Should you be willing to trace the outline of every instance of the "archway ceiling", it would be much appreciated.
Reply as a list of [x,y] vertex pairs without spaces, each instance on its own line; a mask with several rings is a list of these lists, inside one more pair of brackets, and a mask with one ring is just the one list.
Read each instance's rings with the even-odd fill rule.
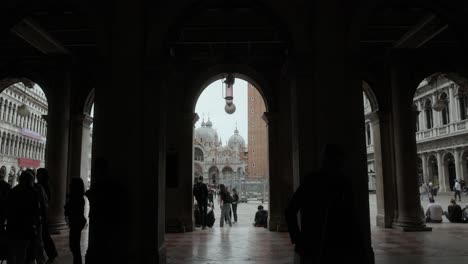
[[60,56],[73,57],[77,62],[81,61],[93,65],[96,58],[96,32],[88,24],[85,18],[80,14],[67,7],[62,7],[56,6],[52,8],[45,7],[37,9],[13,25],[8,32],[3,32],[0,42],[0,67],[7,67],[14,63],[32,64],[39,61],[46,66],[49,60],[53,65],[53,58]]
[[455,51],[458,46],[455,36],[448,26],[447,22],[440,17],[421,7],[397,7],[388,6],[378,9],[369,20],[367,28],[363,29],[360,41],[363,61],[370,62],[381,59],[391,50],[399,49],[414,50],[418,49],[429,54],[436,54],[451,51]]
[[234,6],[227,7],[222,5],[221,1],[214,1],[192,17],[187,19],[170,31],[168,45],[175,60],[180,62],[201,63],[250,63],[279,64],[283,64],[288,44],[280,28],[269,16],[260,12],[248,1],[243,3],[239,2]]
[[[172,56],[183,62],[189,60],[194,63],[257,63],[270,66],[274,63],[283,63],[290,44],[280,24],[271,15],[251,3],[255,1],[237,1],[235,6],[227,7],[219,4],[224,1],[211,1],[204,9],[182,23],[170,32],[167,44]],[[38,9],[27,17],[26,21],[20,21],[13,30],[8,33],[3,32],[0,42],[0,67],[4,68],[13,62],[43,60],[58,55],[68,55],[93,65],[96,59],[96,31],[88,25],[84,17],[66,6],[60,7]],[[445,21],[419,6],[401,8],[397,6],[384,6],[373,13],[362,32],[360,40],[362,62],[367,63],[381,59],[391,49],[416,49],[428,51],[428,53],[454,52],[458,46],[453,33]]]

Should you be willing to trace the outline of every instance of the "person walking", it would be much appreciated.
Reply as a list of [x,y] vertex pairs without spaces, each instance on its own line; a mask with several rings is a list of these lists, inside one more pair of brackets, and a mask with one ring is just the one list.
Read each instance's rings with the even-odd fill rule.
[[197,202],[201,217],[201,223],[202,229],[206,229],[207,216],[208,196],[208,190],[207,186],[203,181],[203,176],[199,176],[198,181],[194,186],[193,190],[193,194],[195,197]]
[[44,214],[42,221],[43,225],[42,226],[42,234],[43,246],[46,253],[49,261],[53,261],[58,255],[55,244],[50,235],[49,230],[49,226],[47,214],[48,210],[48,205],[51,199],[51,194],[50,190],[48,170],[44,168],[39,168],[36,175],[37,181],[37,185],[42,187],[44,191],[45,195],[44,200],[48,202],[45,203]]
[[80,178],[72,178],[70,185],[70,192],[67,199],[66,203],[64,207],[65,211],[65,216],[70,229],[69,242],[69,246],[71,251],[73,255],[73,264],[82,264],[81,247],[80,248],[81,234],[82,230],[86,224],[87,221],[84,215],[85,199],[84,201],[85,190],[83,180]]
[[[361,226],[352,201],[354,196],[351,186],[351,179],[354,175],[344,175],[344,168],[346,157],[340,146],[333,144],[327,144],[322,151],[319,170],[310,173],[306,176],[304,181],[293,194],[285,212],[285,216],[291,241],[295,246],[296,257],[303,263],[345,263],[358,261],[365,258],[366,253],[363,246]],[[298,211],[300,211],[302,220],[298,221]],[[348,224],[343,225],[344,218]]]
[[[28,248],[41,236],[40,232],[41,212],[39,195],[34,188],[34,176],[28,171],[23,171],[20,176],[18,185],[11,189],[8,195],[7,206],[7,220],[8,252],[9,250],[7,264],[22,264],[26,263],[28,251]],[[36,258],[36,264],[44,264],[46,260]],[[36,247],[31,247],[32,250],[36,250]],[[32,254],[36,256],[39,254]]]
[[459,201],[461,201],[461,186],[459,182],[457,181],[459,180],[455,180],[454,189],[454,193],[455,191],[454,195],[455,201],[458,195],[459,198]]
[[227,221],[230,227],[232,227],[231,217],[230,217],[229,213],[231,209],[231,197],[224,184],[220,184],[220,194],[219,192],[220,202],[221,211],[220,222],[220,227],[224,227],[224,219],[227,219]]
[[239,196],[236,189],[234,188],[233,187],[232,192],[233,192],[232,199],[233,197],[231,205],[232,206],[232,210],[234,221],[233,223],[236,224],[237,222],[237,209],[239,198]]

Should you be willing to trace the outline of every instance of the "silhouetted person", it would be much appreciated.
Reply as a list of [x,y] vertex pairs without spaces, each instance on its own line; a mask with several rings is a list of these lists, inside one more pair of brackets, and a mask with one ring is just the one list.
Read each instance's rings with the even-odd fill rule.
[[231,206],[232,204],[232,211],[234,219],[234,223],[237,223],[237,207],[239,199],[239,196],[236,189],[234,187],[232,190],[233,193],[232,198],[233,198],[232,201]]
[[[19,184],[10,191],[8,196],[7,219],[7,232],[9,240],[9,249],[8,264],[21,264],[25,263],[28,249],[35,239],[41,236],[39,228],[40,227],[41,217],[39,196],[37,192],[34,188],[34,177],[29,171],[23,171],[19,178]],[[37,264],[43,264],[45,260],[41,259],[36,259]],[[38,248],[33,247],[33,251]]]
[[444,214],[450,222],[456,223],[460,223],[463,222],[462,215],[462,211],[461,206],[457,204],[455,199],[453,198],[452,198],[449,205],[448,206],[448,211],[446,212],[444,212]]
[[73,264],[81,264],[82,262],[81,251],[80,246],[81,236],[81,232],[84,227],[86,223],[86,219],[84,215],[84,210],[85,204],[84,195],[85,191],[84,184],[81,178],[72,178],[70,186],[70,191],[65,207],[65,215],[70,228],[69,243],[70,249],[73,255]]
[[193,193],[197,201],[198,207],[200,212],[202,229],[206,228],[207,209],[208,197],[208,190],[207,186],[203,181],[203,176],[199,176],[198,181],[194,186],[193,191]]
[[[34,260],[39,263],[45,262],[44,250],[44,246],[43,242],[42,235],[44,228],[44,222],[47,218],[48,204],[48,199],[44,189],[42,185],[38,183],[33,183],[33,187],[37,194],[38,194],[40,210],[40,218],[41,220],[37,228],[39,236],[35,236],[28,248],[27,259],[28,263],[34,263]],[[26,171],[33,175],[33,182],[36,178],[36,169],[27,169]]]
[[[52,261],[56,258],[58,254],[54,242],[51,237],[49,231],[49,227],[48,216],[47,212],[49,207],[45,208],[45,213],[42,220],[43,225],[42,228],[42,237],[44,249],[47,255],[49,260]],[[50,203],[51,198],[51,194],[50,190],[48,170],[44,168],[38,168],[36,177],[37,179],[38,185],[42,186],[46,196],[48,203]]]
[[429,204],[427,205],[426,214],[426,222],[435,223],[441,223],[442,221],[443,210],[441,205],[435,202],[434,198],[430,197],[432,198],[429,198]]
[[8,192],[10,191],[11,187],[11,186],[5,179],[7,176],[7,170],[5,166],[0,167],[0,227],[2,232],[5,228],[6,214],[7,202]]
[[254,221],[253,225],[256,227],[262,227],[267,228],[268,222],[268,211],[264,210],[264,206],[260,205],[256,208],[258,209],[255,215]]
[[[287,208],[285,214],[291,241],[295,246],[295,250],[304,263],[350,263],[364,258],[365,251],[357,215],[354,210],[353,199],[350,177],[345,177],[343,170],[345,158],[344,154],[338,146],[329,144],[322,151],[319,170],[307,176],[293,195]],[[301,211],[301,228],[298,224],[297,213]]]

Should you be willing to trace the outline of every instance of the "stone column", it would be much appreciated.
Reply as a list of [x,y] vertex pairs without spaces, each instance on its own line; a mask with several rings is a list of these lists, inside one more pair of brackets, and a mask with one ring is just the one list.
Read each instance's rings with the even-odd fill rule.
[[461,164],[460,149],[455,149],[454,154],[454,159],[456,174],[456,179],[460,181],[460,180],[464,178],[462,177],[460,167],[461,169]]
[[[176,128],[174,134],[170,135],[170,144],[167,151],[167,189],[166,193],[167,197],[166,212],[166,232],[174,233],[183,232],[190,232],[194,230],[194,207],[193,186],[194,182],[193,165],[193,138],[194,126],[200,117],[195,113],[187,113],[173,112],[174,116],[171,117],[169,122],[175,123],[168,123],[168,127]],[[203,181],[206,183],[209,181]]]
[[436,155],[437,159],[438,171],[439,189],[439,191],[447,191],[447,189],[445,181],[444,163],[442,159],[442,154],[441,152],[437,152]]
[[422,162],[423,178],[425,183],[427,184],[429,182],[428,165],[428,158],[426,154],[424,152],[421,156]]
[[[441,125],[440,118],[440,114],[441,112],[436,111],[431,107],[433,123],[433,128],[438,127]],[[437,97],[434,93],[432,96],[432,100],[431,101],[433,106],[434,102],[436,102],[437,98]]]
[[373,132],[374,146],[374,155],[376,179],[376,195],[377,207],[376,224],[380,227],[391,227],[393,222],[395,206],[394,201],[394,183],[392,175],[393,168],[392,159],[393,154],[391,135],[391,126],[390,113],[382,111],[378,111],[369,114],[369,117]]
[[[50,179],[51,197],[49,205],[49,214],[50,228],[57,231],[66,227],[64,216],[64,211],[63,207],[65,203],[67,185],[68,167],[68,155],[70,111],[70,94],[71,78],[69,74],[64,74],[62,81],[54,82],[53,92],[49,93],[48,104],[48,109],[47,124],[49,128],[47,136],[47,145],[46,150],[47,152],[45,161],[46,167],[49,171]],[[28,147],[27,157],[30,157],[30,147]]]
[[412,101],[414,88],[418,83],[412,82],[410,72],[409,66],[402,61],[398,61],[390,70],[390,76],[392,96],[392,104],[394,132],[395,166],[397,205],[397,215],[392,227],[405,231],[415,231],[432,230],[426,227],[424,216],[420,201],[416,162],[417,150],[415,136],[415,120],[416,114],[412,106]]
[[262,117],[265,121],[268,128],[268,149],[269,171],[269,224],[268,224],[270,231],[287,231],[287,227],[284,215],[285,210],[287,206],[288,197],[291,193],[292,187],[292,178],[290,174],[284,172],[283,167],[291,168],[288,165],[289,158],[283,155],[288,152],[285,147],[289,146],[287,138],[282,138],[281,135],[280,117],[278,113],[269,112],[265,112]]
[[449,112],[450,122],[448,123],[453,123],[456,121],[456,117],[455,112],[456,114],[455,108],[456,104],[455,102],[455,98],[453,93],[453,89],[451,86],[449,89]]
[[72,122],[71,131],[70,135],[71,139],[70,177],[74,177],[82,179],[85,185],[85,189],[89,188],[87,177],[88,179],[89,163],[89,155],[91,151],[90,144],[90,127],[92,123],[93,119],[87,114],[80,114],[74,116]]
[[424,126],[424,111],[422,106],[421,101],[417,101],[417,108],[419,112],[418,116],[417,116],[419,128],[419,131],[421,131],[425,129]]

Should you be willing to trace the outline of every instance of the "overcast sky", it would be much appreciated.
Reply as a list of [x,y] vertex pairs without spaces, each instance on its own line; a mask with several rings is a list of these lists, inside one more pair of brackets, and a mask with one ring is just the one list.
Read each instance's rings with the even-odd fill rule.
[[227,114],[224,109],[226,103],[222,96],[222,80],[218,80],[209,85],[202,93],[199,98],[196,105],[196,112],[200,118],[195,126],[196,128],[200,127],[204,115],[206,123],[209,117],[213,124],[213,128],[217,130],[218,134],[222,140],[224,145],[229,138],[232,134],[233,136],[237,121],[237,127],[241,136],[242,136],[247,143],[248,124],[247,95],[248,97],[247,88],[247,82],[241,79],[236,78],[234,85],[234,99],[233,101],[236,107],[236,111],[232,114]]

